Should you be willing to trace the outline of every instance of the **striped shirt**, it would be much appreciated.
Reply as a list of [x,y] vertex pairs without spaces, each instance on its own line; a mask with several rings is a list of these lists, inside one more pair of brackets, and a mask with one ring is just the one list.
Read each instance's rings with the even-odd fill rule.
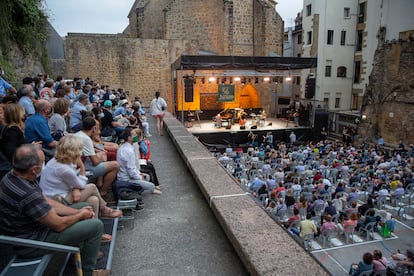
[[[0,233],[10,236],[42,241],[45,240],[50,230],[47,226],[40,223],[39,220],[50,212],[51,207],[44,197],[37,180],[31,181],[17,176],[11,171],[3,177],[0,183]],[[21,251],[22,254],[26,253],[31,251]]]

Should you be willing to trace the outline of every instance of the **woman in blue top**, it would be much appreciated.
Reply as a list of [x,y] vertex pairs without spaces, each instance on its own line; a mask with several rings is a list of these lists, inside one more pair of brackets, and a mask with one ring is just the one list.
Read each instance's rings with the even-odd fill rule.
[[371,253],[367,252],[368,253],[364,253],[364,254],[361,261],[357,264],[352,264],[349,273],[349,275],[354,276],[359,276],[360,274],[361,273],[367,271],[372,271],[373,267],[373,256]]

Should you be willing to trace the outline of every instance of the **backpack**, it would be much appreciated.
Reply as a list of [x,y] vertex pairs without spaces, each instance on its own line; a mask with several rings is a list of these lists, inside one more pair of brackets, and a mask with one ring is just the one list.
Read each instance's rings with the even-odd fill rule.
[[150,157],[150,144],[149,140],[145,139],[139,142],[139,147],[140,155],[141,159],[146,159],[147,161]]

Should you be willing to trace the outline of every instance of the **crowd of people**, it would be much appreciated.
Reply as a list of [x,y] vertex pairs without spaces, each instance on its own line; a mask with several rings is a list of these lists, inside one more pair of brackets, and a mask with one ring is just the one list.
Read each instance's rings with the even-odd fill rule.
[[[256,147],[252,145],[245,150],[241,148],[234,150],[228,145],[224,154],[217,154],[218,161],[227,168],[240,183],[257,198],[267,211],[284,225],[290,232],[306,241],[320,237],[325,240],[339,234],[346,236],[350,233],[358,232],[365,233],[373,227],[384,237],[389,237],[395,229],[395,222],[391,213],[384,210],[385,200],[389,199],[392,205],[401,206],[404,194],[408,198],[413,197],[414,187],[413,169],[414,161],[414,152],[411,144],[409,150],[401,151],[397,150],[391,155],[381,150],[378,145],[355,147],[348,141],[343,142],[324,140],[314,143],[299,143],[291,137],[289,142],[280,142],[276,144],[263,143]],[[394,261],[398,264],[410,269],[414,267],[411,257],[404,262]],[[375,271],[379,270],[378,265]]]
[[[92,275],[97,260],[100,243],[111,241],[111,235],[104,233],[102,218],[112,219],[122,217],[122,211],[109,207],[119,199],[137,198],[136,210],[144,210],[143,197],[149,194],[162,194],[154,167],[150,159],[150,143],[146,138],[151,136],[146,111],[139,97],[131,99],[128,92],[122,89],[114,90],[89,79],[76,79],[67,82],[63,77],[58,77],[55,81],[42,74],[34,78],[25,78],[21,87],[17,90],[0,77],[0,178],[0,207],[2,211],[0,218],[0,233],[10,236],[71,245],[80,247],[83,275]],[[150,105],[150,114],[156,118],[158,136],[163,134],[163,120],[167,104],[158,91]],[[35,257],[45,253],[41,250],[31,250],[24,248],[17,253],[24,257]]]

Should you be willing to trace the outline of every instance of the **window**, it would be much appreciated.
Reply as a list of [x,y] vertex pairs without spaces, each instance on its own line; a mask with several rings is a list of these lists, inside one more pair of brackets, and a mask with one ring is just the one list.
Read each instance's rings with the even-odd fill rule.
[[306,16],[311,16],[312,12],[312,5],[310,4],[306,6]]
[[298,86],[299,85],[301,84],[301,77],[299,76],[297,76],[295,82]]
[[360,61],[356,61],[355,63],[354,78],[354,83],[360,83],[360,77],[361,63]]
[[302,33],[298,34],[297,39],[297,44],[302,44],[302,34],[300,34]]
[[307,34],[307,44],[311,44],[312,42],[312,31],[308,31]]
[[333,44],[333,40],[334,32],[333,30],[328,30],[327,37],[327,43],[328,45],[332,45]]
[[345,45],[346,37],[346,31],[342,30],[344,31],[341,31],[340,45],[343,45],[341,46]]
[[297,57],[301,57],[301,54],[299,53],[298,52]]
[[325,68],[325,77],[331,77],[331,69],[332,69],[331,65],[326,65]]
[[363,4],[362,2],[359,6],[358,22],[359,23],[363,23],[365,19],[365,1]]
[[324,109],[325,108],[329,108],[329,94],[327,98],[326,96],[323,100]]
[[335,98],[335,108],[340,108],[340,99],[342,98],[337,98],[339,97]]
[[362,30],[358,30],[357,35],[357,40],[356,51],[361,51],[362,49],[363,33],[363,31]]
[[344,16],[345,18],[349,18],[350,16],[350,8],[346,7],[344,9]]
[[339,66],[341,67],[338,67],[337,72],[337,77],[344,78],[346,78],[347,68],[343,66]]

